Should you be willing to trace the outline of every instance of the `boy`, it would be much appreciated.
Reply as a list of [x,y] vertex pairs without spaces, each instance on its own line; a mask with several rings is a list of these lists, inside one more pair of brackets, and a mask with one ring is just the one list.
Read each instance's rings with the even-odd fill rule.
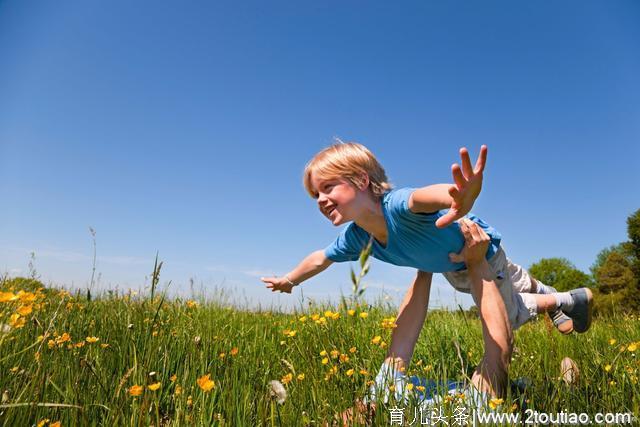
[[[592,295],[586,288],[560,293],[532,279],[525,270],[509,261],[500,245],[501,237],[499,233],[469,212],[481,189],[487,148],[483,146],[475,168],[472,168],[467,149],[460,150],[462,167],[453,164],[452,171],[455,185],[439,184],[416,189],[405,188],[394,190],[388,182],[385,171],[371,152],[364,146],[354,143],[339,143],[322,150],[305,166],[304,185],[311,196],[317,199],[320,210],[334,226],[351,222],[326,249],[313,252],[285,276],[260,279],[272,290],[290,293],[293,287],[324,270],[333,263],[356,260],[369,239],[373,238],[372,257],[397,265],[415,267],[419,273],[401,305],[386,363],[408,365],[426,313],[432,273],[441,272],[458,291],[471,293],[477,304],[479,296],[471,283],[463,261],[464,254],[457,254],[463,247],[464,240],[456,220],[466,215],[486,232],[491,240],[486,256],[503,299],[511,328],[516,329],[538,313],[552,312],[555,324],[563,332],[584,332],[590,327]],[[488,365],[499,365],[499,360],[488,360]],[[512,342],[505,351],[511,353]]]

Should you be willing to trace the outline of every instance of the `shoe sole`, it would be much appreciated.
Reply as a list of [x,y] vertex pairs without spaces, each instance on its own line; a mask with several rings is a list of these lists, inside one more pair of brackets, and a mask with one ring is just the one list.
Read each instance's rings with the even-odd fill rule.
[[592,311],[593,295],[592,291],[588,288],[582,288],[584,289],[587,296],[587,316],[586,325],[584,329],[585,330],[579,330],[575,328],[575,321],[574,324],[574,330],[579,333],[583,333],[585,332],[590,328],[592,320]]

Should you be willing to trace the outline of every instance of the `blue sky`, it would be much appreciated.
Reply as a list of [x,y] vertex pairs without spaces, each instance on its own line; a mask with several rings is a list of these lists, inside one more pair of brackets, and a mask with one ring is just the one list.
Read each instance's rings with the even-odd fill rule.
[[[92,241],[87,227],[95,227],[101,287],[141,288],[157,250],[165,264],[161,281],[171,280],[174,293],[187,291],[190,277],[210,295],[220,285],[234,292],[233,300],[286,306],[301,299],[300,289],[292,296],[271,296],[257,279],[261,274],[284,274],[310,251],[327,246],[338,232],[323,218],[300,185],[304,163],[336,137],[365,143],[379,158],[398,187],[451,181],[450,166],[462,145],[476,155],[481,144],[490,146],[484,189],[473,211],[502,232],[508,255],[525,267],[543,257],[564,256],[586,271],[600,249],[626,239],[625,217],[640,207],[637,164],[640,153],[640,5],[637,1],[439,2],[193,2],[3,1],[0,6],[0,269],[12,275],[26,274],[30,251],[36,252],[36,266],[45,282],[85,287],[91,276]],[[349,292],[348,265],[337,265],[301,287],[305,297],[324,299]],[[371,296],[384,290],[394,299],[406,289],[413,272],[377,263],[368,277]],[[438,275],[431,295],[434,305],[469,305],[469,299],[455,294]]]

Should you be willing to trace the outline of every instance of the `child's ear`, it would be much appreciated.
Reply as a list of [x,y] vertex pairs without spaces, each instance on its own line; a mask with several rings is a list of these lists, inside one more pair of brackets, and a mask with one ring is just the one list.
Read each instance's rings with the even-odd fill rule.
[[369,186],[370,182],[368,174],[365,173],[360,176],[360,182],[358,188],[361,190],[366,190]]

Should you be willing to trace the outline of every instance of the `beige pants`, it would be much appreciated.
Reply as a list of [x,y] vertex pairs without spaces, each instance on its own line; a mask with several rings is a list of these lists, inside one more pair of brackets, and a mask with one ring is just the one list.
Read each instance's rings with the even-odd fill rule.
[[[511,260],[507,258],[503,249],[501,247],[488,261],[495,275],[495,280],[501,295],[504,301],[512,329],[517,329],[537,314],[537,306],[534,295],[530,293],[531,291],[531,278],[528,272],[520,266],[511,262]],[[442,274],[457,291],[471,294],[471,285],[467,270],[452,272],[446,272]]]

